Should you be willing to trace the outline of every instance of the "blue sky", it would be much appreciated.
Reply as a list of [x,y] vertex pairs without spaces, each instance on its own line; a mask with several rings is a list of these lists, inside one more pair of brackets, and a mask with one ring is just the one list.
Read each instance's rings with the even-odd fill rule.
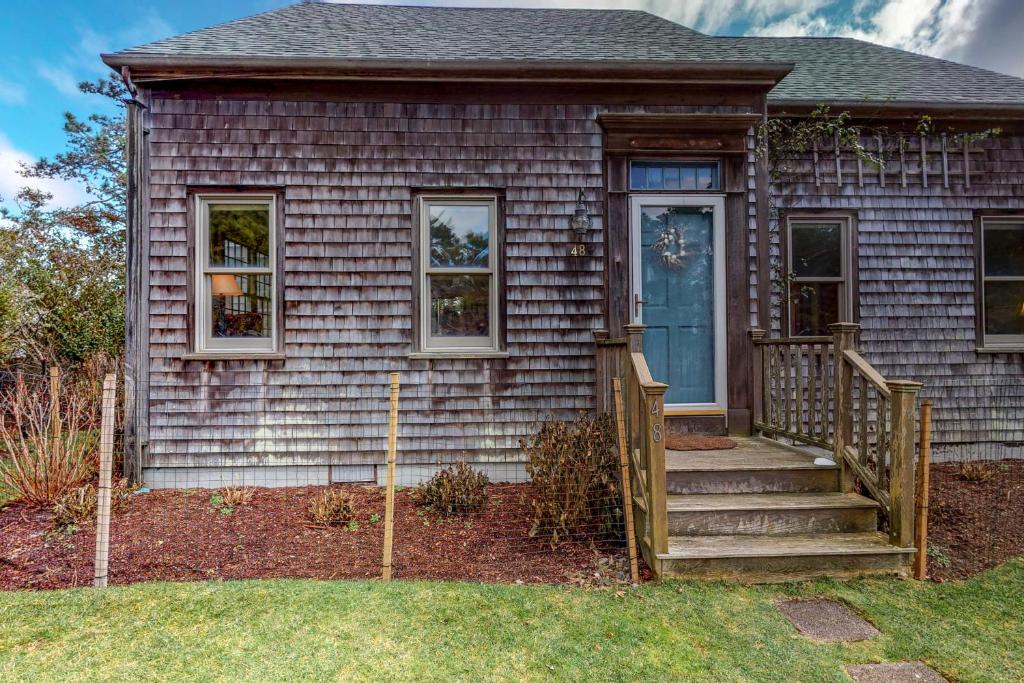
[[[62,149],[62,116],[65,109],[84,115],[96,110],[96,100],[76,93],[75,83],[106,74],[98,54],[290,4],[289,0],[168,0],[161,2],[122,0],[24,1],[9,3],[0,27],[0,42],[5,48],[0,58],[0,196],[8,199],[23,181],[16,176],[17,162],[55,153]],[[398,4],[492,6],[639,7],[708,33],[728,35],[847,35],[989,68],[1024,77],[1024,53],[1019,46],[1024,32],[1024,0],[498,0],[403,0]],[[77,188],[57,183],[47,186],[61,203],[71,203],[81,196]]]

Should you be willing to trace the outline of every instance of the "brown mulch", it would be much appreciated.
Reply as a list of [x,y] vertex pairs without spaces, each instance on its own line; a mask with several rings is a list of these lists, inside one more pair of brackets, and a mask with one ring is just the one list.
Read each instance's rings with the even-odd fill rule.
[[929,577],[940,581],[966,578],[991,568],[1013,557],[1024,555],[1024,461],[1016,460],[984,462],[983,466],[991,475],[987,481],[970,481],[961,474],[960,464],[932,464],[930,475],[928,540],[930,549],[928,563]]
[[715,450],[731,449],[737,447],[737,442],[727,437],[685,433],[670,433],[666,436],[665,447],[669,450],[682,451]]
[[[353,500],[358,528],[316,526],[305,517],[309,501],[322,487],[257,489],[250,503],[226,515],[211,505],[212,490],[175,491],[165,490],[133,496],[124,510],[114,515],[111,526],[110,583],[115,585],[158,580],[182,581],[265,578],[361,579],[380,577],[383,542],[384,489],[370,486],[345,485]],[[613,583],[629,578],[621,550],[580,542],[563,542],[553,549],[546,540],[529,537],[530,517],[525,485],[496,484],[489,486],[485,510],[463,517],[442,518],[415,505],[411,488],[396,492],[396,506],[393,574],[396,578],[471,580],[486,582],[560,583]],[[0,511],[0,589],[46,589],[91,585],[96,527],[91,523],[70,534],[53,532],[50,513],[13,505]]]

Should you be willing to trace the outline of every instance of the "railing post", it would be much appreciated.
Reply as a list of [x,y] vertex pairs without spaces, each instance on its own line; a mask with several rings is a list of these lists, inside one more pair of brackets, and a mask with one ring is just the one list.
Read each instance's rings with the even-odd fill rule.
[[834,363],[834,398],[833,402],[835,413],[834,454],[833,458],[840,468],[841,488],[842,492],[852,492],[854,488],[854,477],[845,459],[845,447],[852,443],[853,431],[852,389],[853,377],[852,367],[844,361],[844,353],[848,350],[856,350],[856,337],[860,328],[859,324],[842,322],[830,325],[829,329],[833,335]]
[[654,554],[667,553],[668,547],[667,477],[666,470],[665,445],[664,395],[669,386],[660,384],[645,386],[643,405],[647,413],[646,417],[640,422],[648,427],[643,437],[646,442],[644,446],[649,455],[647,472],[650,507],[649,514],[651,533],[651,538]]
[[643,336],[646,326],[641,324],[628,324],[624,326],[626,332],[628,341],[627,348],[627,353],[638,352],[643,352]]
[[891,458],[889,484],[890,506],[889,522],[890,542],[900,547],[912,547],[914,543],[914,467],[917,395],[921,388],[921,383],[907,380],[891,380],[886,383],[891,395]]
[[756,434],[760,432],[757,426],[758,423],[764,423],[764,392],[765,388],[764,375],[764,348],[761,342],[767,335],[766,330],[755,328],[749,331],[753,346],[752,381],[752,399],[753,427],[752,431]]

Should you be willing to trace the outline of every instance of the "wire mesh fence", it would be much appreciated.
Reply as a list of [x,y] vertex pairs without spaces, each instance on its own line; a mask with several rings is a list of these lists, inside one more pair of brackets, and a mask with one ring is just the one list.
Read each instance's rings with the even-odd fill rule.
[[[274,377],[200,373],[133,386],[131,411],[143,424],[114,479],[110,535],[110,582],[288,577],[329,578],[372,578],[381,576],[384,538],[390,386],[386,381],[355,387],[276,383]],[[400,386],[394,497],[393,577],[494,581],[610,583],[629,581],[614,425],[610,418],[594,419],[566,400],[515,387],[502,394],[480,390],[479,386],[418,384]],[[85,585],[91,578],[95,523],[91,510],[58,524],[43,506],[29,515],[29,535],[42,540],[8,572],[7,583],[40,586]],[[44,396],[49,391],[44,378],[23,378],[24,391]],[[140,458],[141,485],[122,480],[134,457]],[[125,430],[120,429],[115,451],[125,453]],[[95,488],[92,463],[86,486]]]
[[963,578],[1015,556],[1024,555],[1024,380],[1020,376],[992,374],[978,377],[963,377],[948,385],[927,384],[922,393],[927,397],[934,397],[933,426],[937,436],[930,469],[929,524],[929,575],[938,579]]
[[[118,405],[108,574],[113,585],[148,580],[191,580],[277,577],[370,578],[381,577],[385,531],[390,386],[384,373],[358,387],[278,381],[272,373],[197,373],[133,386]],[[475,383],[434,383],[415,376],[402,383],[398,401],[392,569],[394,577],[494,581],[611,583],[630,581],[614,421],[587,413],[588,396],[554,396],[513,385],[500,391]],[[102,374],[59,374],[56,383],[48,373],[0,375],[0,588],[89,586],[94,575]],[[1024,388],[1011,377],[988,377],[925,390],[934,398],[935,442],[931,479],[929,570],[938,579],[964,577],[1024,552]],[[125,429],[125,414],[142,425],[137,433]],[[142,481],[124,480],[137,471]]]

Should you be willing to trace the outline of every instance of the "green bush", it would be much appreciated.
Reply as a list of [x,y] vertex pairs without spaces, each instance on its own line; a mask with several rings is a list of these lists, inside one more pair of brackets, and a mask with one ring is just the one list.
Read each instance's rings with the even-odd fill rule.
[[619,466],[613,420],[607,415],[596,417],[582,415],[572,423],[557,421],[546,423],[530,442],[520,442],[528,457],[527,468],[534,490],[532,503],[533,520],[531,535],[550,536],[552,544],[566,538],[610,539],[621,538],[624,532],[622,508],[617,475]]
[[463,514],[480,510],[486,501],[486,488],[489,482],[485,474],[475,470],[463,461],[456,465],[440,471],[419,489],[419,500],[439,513],[446,515]]

